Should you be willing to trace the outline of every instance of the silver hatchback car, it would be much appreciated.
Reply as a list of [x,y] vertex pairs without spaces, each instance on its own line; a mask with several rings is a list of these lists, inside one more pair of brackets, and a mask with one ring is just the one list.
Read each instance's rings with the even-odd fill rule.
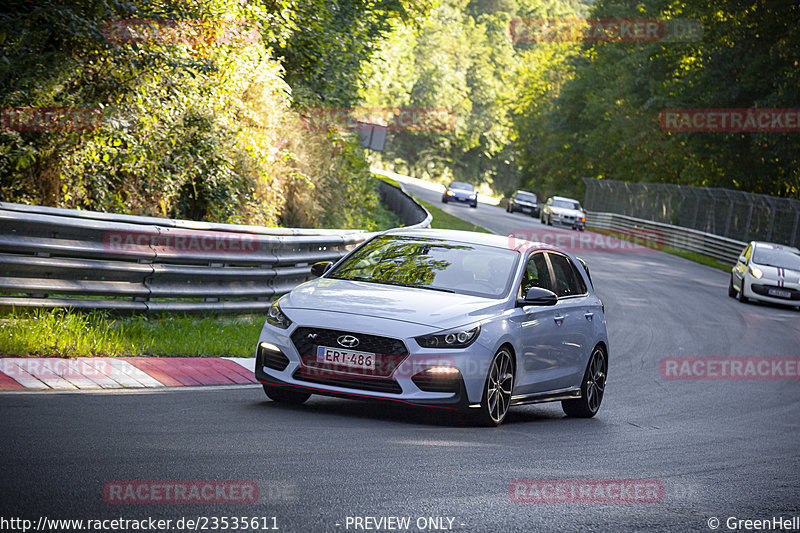
[[741,301],[757,300],[782,305],[793,306],[800,311],[800,249],[769,242],[751,241],[747,246],[732,269],[728,293],[732,297],[737,297]]
[[567,416],[592,417],[599,411],[605,389],[609,349],[603,304],[595,294],[587,267],[580,259],[545,244],[510,240],[504,237],[460,231],[400,229],[382,233],[365,242],[335,264],[317,262],[311,270],[319,278],[300,285],[273,304],[261,333],[257,350],[256,374],[268,397],[277,402],[300,403],[317,394],[466,411],[484,425],[496,426],[503,422],[510,406],[560,400]]

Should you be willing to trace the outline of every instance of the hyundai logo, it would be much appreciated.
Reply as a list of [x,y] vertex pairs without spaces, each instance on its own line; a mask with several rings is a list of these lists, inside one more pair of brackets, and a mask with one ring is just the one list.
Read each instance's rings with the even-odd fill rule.
[[348,348],[353,348],[359,345],[359,339],[351,335],[344,335],[337,338],[337,342],[342,346]]

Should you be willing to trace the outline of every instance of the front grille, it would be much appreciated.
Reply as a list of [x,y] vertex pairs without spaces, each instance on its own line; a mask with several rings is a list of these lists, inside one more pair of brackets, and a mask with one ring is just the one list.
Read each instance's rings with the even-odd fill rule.
[[[780,287],[775,285],[753,284],[750,286],[754,293],[769,297],[790,300],[800,300],[800,291],[794,288]],[[769,289],[791,293],[790,294],[789,298],[769,294]]]
[[287,367],[290,361],[282,352],[276,352],[264,349],[259,346],[259,354],[262,365],[275,370],[282,371]]
[[[364,334],[347,331],[320,328],[300,327],[295,330],[291,336],[292,341],[301,359],[302,366],[317,371],[335,371],[339,373],[346,374],[345,379],[349,379],[349,375],[362,376],[389,377],[408,355],[408,351],[404,343],[400,340],[387,337]],[[375,368],[368,370],[350,368],[323,362],[316,362],[317,346],[339,347],[337,340],[342,335],[353,335],[359,339],[359,344],[351,349],[355,351],[375,353]]]
[[299,381],[304,381],[319,384],[359,390],[388,393],[401,394],[402,390],[399,384],[394,380],[390,378],[370,377],[355,375],[351,376],[328,373],[304,367],[301,367],[294,373],[293,378]]

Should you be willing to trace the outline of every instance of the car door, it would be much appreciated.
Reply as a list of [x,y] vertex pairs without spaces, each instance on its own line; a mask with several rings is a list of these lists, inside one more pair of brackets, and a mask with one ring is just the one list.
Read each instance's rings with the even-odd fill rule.
[[585,283],[573,261],[565,254],[554,252],[547,252],[547,257],[553,276],[553,290],[559,299],[555,307],[556,314],[553,318],[558,330],[558,338],[555,344],[553,358],[555,364],[554,377],[550,385],[553,389],[567,388],[580,383],[594,338],[595,316],[600,319],[596,309],[594,299],[590,296]]
[[733,285],[736,290],[741,290],[742,284],[753,249],[753,245],[751,242],[739,257],[735,266],[732,272],[733,274]]
[[[520,349],[517,360],[517,381],[514,388],[514,395],[528,394],[550,390],[548,383],[553,380],[559,363],[555,357],[556,345],[559,341],[559,329],[555,321],[556,309],[552,306],[524,306],[517,309],[512,319],[519,329]],[[532,287],[539,287],[552,290],[552,276],[544,252],[534,252],[528,257],[523,277],[518,288],[518,296],[522,297]]]

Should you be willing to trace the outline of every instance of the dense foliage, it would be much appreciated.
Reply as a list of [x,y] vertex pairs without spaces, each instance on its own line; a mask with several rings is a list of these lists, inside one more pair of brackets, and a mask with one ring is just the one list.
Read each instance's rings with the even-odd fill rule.
[[[588,8],[583,4],[542,0],[444,0],[418,28],[401,28],[382,48],[379,58],[371,64],[371,81],[363,93],[366,102],[377,105],[442,106],[456,111],[455,128],[446,132],[395,132],[380,163],[389,167],[442,181],[454,178],[489,184],[499,192],[509,193],[519,186],[543,194],[583,195],[583,177],[719,186],[784,196],[800,197],[800,135],[796,132],[667,132],[661,126],[658,113],[667,108],[797,108],[800,91],[800,4],[778,0],[749,1],[655,0],[599,0]],[[702,23],[703,37],[683,42],[531,42],[513,38],[509,20],[578,17],[597,19],[693,19]]]
[[[305,66],[286,59],[291,75],[272,49],[293,41],[290,20],[300,20],[307,11],[328,2],[247,3],[230,0],[166,0],[136,2],[93,0],[26,2],[7,2],[0,14],[0,103],[7,127],[9,113],[24,108],[89,109],[101,116],[93,127],[4,128],[0,133],[0,200],[205,220],[330,227],[376,227],[376,213],[382,212],[364,154],[354,133],[307,128],[295,107],[298,102],[285,78],[307,80]],[[331,44],[298,42],[295,54],[324,54]],[[340,68],[340,78],[349,69],[357,69],[361,58],[357,50],[351,63]],[[381,17],[383,32],[391,14]],[[363,3],[344,1],[354,9]],[[380,32],[368,36],[378,41]]]

